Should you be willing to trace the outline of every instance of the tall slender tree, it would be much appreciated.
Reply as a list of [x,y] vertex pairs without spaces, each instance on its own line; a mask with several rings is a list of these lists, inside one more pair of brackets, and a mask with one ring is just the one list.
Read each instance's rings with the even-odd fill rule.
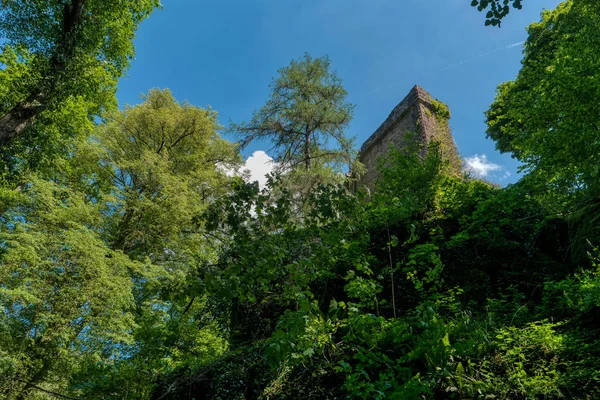
[[314,58],[306,54],[299,59],[291,61],[290,65],[279,70],[279,76],[272,81],[270,98],[261,109],[255,111],[251,121],[240,124],[233,124],[230,129],[242,138],[243,147],[256,140],[267,140],[271,145],[275,160],[282,169],[293,170],[301,168],[308,172],[317,165],[332,164],[351,161],[353,155],[352,142],[346,135],[345,131],[351,119],[354,106],[346,101],[347,92],[342,85],[342,81],[335,71],[331,71],[329,58],[325,56]]

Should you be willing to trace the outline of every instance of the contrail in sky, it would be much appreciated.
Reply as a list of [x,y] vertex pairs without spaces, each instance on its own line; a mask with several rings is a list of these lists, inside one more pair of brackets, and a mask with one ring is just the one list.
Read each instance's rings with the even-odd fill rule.
[[458,62],[458,63],[451,64],[441,69],[442,71],[474,61],[480,58],[492,55],[502,51],[510,49],[516,47],[521,46],[526,41],[522,41],[513,43],[503,47],[495,49],[491,51],[479,54],[472,58]]
[[[489,56],[500,52],[506,50],[516,47],[520,46],[526,42],[524,40],[519,42],[513,43],[500,48],[495,49],[491,51],[479,54],[469,59],[464,60],[456,63],[450,64],[440,69],[438,72],[446,71],[447,70],[468,63],[472,62],[481,58]],[[375,89],[365,94],[366,96],[376,93],[388,90],[398,85],[397,83],[386,87],[382,89]]]

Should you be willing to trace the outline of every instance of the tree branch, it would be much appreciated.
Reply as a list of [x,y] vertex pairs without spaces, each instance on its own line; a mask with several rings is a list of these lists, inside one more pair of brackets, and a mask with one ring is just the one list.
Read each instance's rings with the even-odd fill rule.
[[17,378],[15,378],[15,380],[26,384],[28,388],[33,388],[52,395],[57,397],[74,400],[83,400],[83,399],[66,395],[61,394],[50,390],[48,390],[36,385],[31,382]]

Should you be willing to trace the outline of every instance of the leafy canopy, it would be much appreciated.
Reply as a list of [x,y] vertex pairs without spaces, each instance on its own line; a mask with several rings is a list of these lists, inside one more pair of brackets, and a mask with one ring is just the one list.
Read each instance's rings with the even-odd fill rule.
[[274,158],[284,170],[303,168],[307,172],[316,165],[338,164],[351,161],[353,153],[352,142],[345,136],[345,131],[352,118],[353,106],[345,101],[347,94],[337,73],[330,70],[330,60],[326,57],[314,58],[307,54],[301,58],[292,61],[290,65],[279,70],[279,77],[272,81],[270,98],[262,108],[254,112],[251,121],[240,124],[233,124],[230,129],[240,137],[244,146],[255,140],[265,140],[271,144]]
[[[116,81],[125,72],[134,53],[133,38],[139,24],[152,10],[160,5],[159,0],[70,0],[34,0],[30,1],[4,0],[0,7],[0,36],[4,41],[2,60],[9,68],[3,69],[0,74],[5,85],[0,103],[0,147],[6,147],[16,138],[31,130],[33,124],[44,114],[51,119],[53,114],[72,101],[80,103],[85,110],[85,117],[97,116],[102,110],[115,106]],[[46,123],[33,129],[38,141],[52,137],[53,132],[45,132]],[[58,137],[64,137],[65,133],[57,132]]]
[[587,189],[598,190],[600,143],[598,139],[598,121],[600,117],[600,86],[597,72],[600,68],[600,64],[596,55],[600,50],[600,9],[596,1],[565,1],[554,10],[543,12],[541,21],[528,27],[529,36],[525,44],[523,66],[516,79],[498,86],[496,99],[487,112],[488,136],[496,141],[497,148],[501,151],[510,153],[523,163],[523,169],[541,185],[565,193],[570,193]]

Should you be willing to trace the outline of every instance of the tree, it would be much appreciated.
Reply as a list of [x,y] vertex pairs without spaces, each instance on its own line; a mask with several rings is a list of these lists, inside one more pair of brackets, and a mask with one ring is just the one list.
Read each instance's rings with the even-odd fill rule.
[[[345,130],[351,120],[353,106],[345,101],[347,93],[335,71],[330,71],[330,60],[326,57],[313,58],[308,54],[297,60],[293,60],[290,65],[279,70],[279,77],[272,82],[270,98],[262,108],[254,113],[250,122],[232,125],[230,129],[242,138],[242,145],[246,146],[252,141],[264,139],[271,143],[275,161],[283,170],[296,170],[301,165],[305,171],[310,171],[317,162],[321,165],[350,162],[353,154],[352,143],[345,135]],[[332,141],[334,146],[329,146]]]
[[148,277],[144,264],[132,261],[121,252],[110,249],[98,234],[104,203],[94,204],[86,201],[83,194],[60,186],[55,183],[32,178],[24,190],[12,199],[12,206],[3,214],[0,229],[1,248],[0,253],[0,373],[0,393],[11,399],[33,398],[33,392],[49,389],[62,394],[68,390],[70,377],[82,366],[89,362],[117,357],[120,347],[132,341],[134,300],[131,276],[135,274]]
[[498,87],[496,98],[487,112],[488,136],[496,141],[497,148],[501,151],[510,153],[524,164],[522,168],[534,180],[551,192],[557,191],[565,195],[592,189],[597,192],[600,157],[599,125],[600,117],[600,84],[597,78],[600,71],[600,60],[595,56],[600,50],[600,5],[596,2],[584,0],[576,1],[567,0],[552,11],[545,11],[540,22],[530,25],[528,29],[529,36],[525,44],[522,68],[515,80],[504,83]]
[[108,240],[115,247],[134,257],[149,257],[156,262],[169,258],[166,249],[185,238],[199,234],[192,221],[219,192],[228,178],[219,166],[234,169],[241,161],[234,145],[218,136],[216,131],[220,128],[215,111],[177,102],[170,91],[154,89],[142,97],[144,103],[107,114],[105,122],[96,128],[95,135],[107,153],[100,163],[106,166],[104,172],[110,174],[118,204],[112,217],[113,223]]
[[212,360],[225,348],[224,336],[214,316],[207,313],[208,301],[197,276],[203,265],[214,263],[219,243],[208,237],[197,217],[223,190],[229,179],[219,166],[234,169],[241,161],[235,145],[219,137],[216,112],[176,101],[168,90],[151,90],[142,104],[106,114],[105,121],[95,129],[92,136],[71,140],[69,154],[54,158],[54,167],[43,174],[23,175],[17,188],[0,188],[0,318],[0,394],[13,398],[29,398],[44,391],[87,398],[121,397],[146,398],[155,377],[150,370],[167,374],[175,367]]
[[5,85],[0,102],[0,148],[5,148],[15,138],[23,134],[42,113],[51,114],[61,109],[66,102],[76,100],[86,108],[88,118],[115,104],[114,94],[117,80],[124,72],[134,54],[133,37],[139,24],[152,10],[160,5],[159,0],[69,0],[36,0],[32,1],[4,0],[0,9],[0,34],[5,41],[3,56],[9,58],[8,68],[2,70],[0,78]]
[[152,89],[144,96],[141,104],[106,114],[104,122],[95,129],[91,140],[102,146],[98,158],[97,180],[108,179],[111,199],[103,220],[102,236],[112,249],[122,252],[132,260],[149,263],[151,274],[132,276],[135,309],[134,313],[135,328],[131,333],[135,342],[121,346],[122,357],[91,364],[77,377],[85,383],[87,396],[111,395],[147,397],[157,371],[166,375],[174,369],[205,362],[217,357],[225,348],[224,334],[219,328],[216,316],[208,313],[209,302],[202,282],[197,278],[205,266],[214,264],[218,256],[219,242],[207,234],[198,217],[208,205],[223,194],[230,178],[222,171],[238,167],[241,159],[234,144],[221,138],[217,133],[220,128],[216,112],[177,101],[169,90]]
[[[232,191],[215,202],[207,221],[224,238],[225,245],[217,266],[203,280],[212,283],[214,292],[231,305],[229,328],[233,347],[220,360],[200,368],[193,377],[181,376],[161,386],[154,397],[177,398],[201,395],[218,398],[264,397],[287,398],[302,396],[308,398],[446,398],[449,391],[463,397],[503,393],[514,399],[527,392],[559,394],[563,383],[553,378],[558,365],[551,358],[561,353],[554,324],[538,323],[523,329],[512,326],[506,339],[489,334],[511,322],[520,305],[500,310],[510,315],[503,324],[488,322],[499,316],[484,313],[487,300],[522,279],[524,294],[544,282],[541,273],[529,280],[531,272],[541,270],[536,245],[538,222],[545,218],[522,193],[505,192],[482,182],[457,177],[439,152],[439,144],[432,143],[423,161],[418,146],[391,152],[381,164],[383,180],[369,203],[336,185],[323,185],[309,194],[305,218],[294,220],[292,193],[276,194],[276,190],[259,191],[256,185],[236,181]],[[520,342],[532,344],[525,349],[531,361],[495,374],[518,357]],[[553,371],[538,389],[534,378],[545,370]],[[487,367],[495,355],[508,362]],[[501,278],[490,284],[485,280],[496,271]],[[469,293],[463,304],[457,295]],[[543,342],[553,343],[544,354]],[[593,371],[585,373],[584,381],[593,377]],[[482,375],[495,383],[485,384]],[[508,211],[497,204],[508,205]],[[275,179],[268,184],[281,184]]]

